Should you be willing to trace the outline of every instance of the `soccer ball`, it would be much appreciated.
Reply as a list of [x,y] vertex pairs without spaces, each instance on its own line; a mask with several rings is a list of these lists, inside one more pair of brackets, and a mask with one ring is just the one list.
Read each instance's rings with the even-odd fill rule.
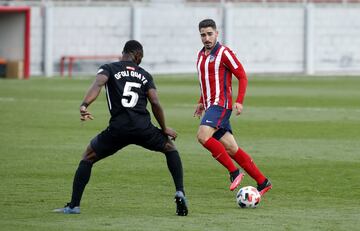
[[239,189],[239,190],[236,196],[236,200],[238,204],[241,208],[256,208],[260,202],[261,198],[261,196],[257,189],[254,187],[250,186],[246,186]]

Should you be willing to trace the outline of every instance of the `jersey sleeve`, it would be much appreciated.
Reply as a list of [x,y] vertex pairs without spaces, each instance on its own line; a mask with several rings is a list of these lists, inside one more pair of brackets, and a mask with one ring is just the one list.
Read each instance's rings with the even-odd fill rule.
[[110,69],[109,65],[105,64],[101,66],[100,67],[97,72],[97,75],[100,74],[104,75],[108,77],[110,77]]
[[156,89],[156,88],[152,75],[151,77],[151,73],[150,75],[148,72],[146,77],[147,81],[145,85],[145,91],[148,91],[150,89]]
[[228,49],[227,48],[224,52],[223,61],[224,64],[232,73],[238,80],[239,81],[238,90],[238,95],[236,101],[237,102],[242,104],[244,100],[245,95],[247,86],[247,77],[244,69],[240,62],[235,55],[232,50]]

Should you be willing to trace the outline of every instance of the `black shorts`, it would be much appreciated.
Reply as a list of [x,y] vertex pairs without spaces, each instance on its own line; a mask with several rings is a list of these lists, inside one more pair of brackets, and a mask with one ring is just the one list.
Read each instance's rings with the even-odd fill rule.
[[115,153],[119,150],[130,144],[133,144],[141,146],[149,150],[163,152],[165,145],[169,140],[168,136],[163,133],[160,129],[151,124],[147,129],[132,130],[131,132],[127,131],[119,131],[119,129],[115,129],[110,126],[104,130],[99,134],[91,140],[90,145],[95,152],[98,157],[103,158],[111,155]]
[[232,129],[228,130],[222,128],[219,128],[213,135],[212,137],[216,139],[216,140],[220,140],[225,134],[227,132],[231,133],[232,135],[232,130],[230,130]]

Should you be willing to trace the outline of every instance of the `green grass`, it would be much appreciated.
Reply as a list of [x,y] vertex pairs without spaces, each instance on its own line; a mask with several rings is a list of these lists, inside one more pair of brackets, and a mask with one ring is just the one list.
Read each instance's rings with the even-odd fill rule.
[[[174,215],[175,206],[173,202],[174,187],[163,155],[145,150],[135,146],[130,146],[95,165],[91,179],[85,191],[82,203],[82,214],[73,216],[50,213],[52,209],[61,206],[69,200],[73,175],[85,147],[93,136],[106,127],[109,118],[104,93],[90,108],[96,119],[83,124],[79,122],[78,107],[92,79],[33,78],[27,81],[9,80],[0,79],[0,230],[160,230],[327,230],[360,230],[360,77],[268,77],[260,76],[250,77],[244,112],[240,117],[232,116],[232,126],[239,144],[250,153],[259,167],[272,180],[274,187],[264,198],[258,209],[239,209],[235,202],[235,193],[228,190],[228,176],[225,169],[212,159],[211,155],[196,142],[196,136],[199,120],[192,117],[199,93],[198,84],[194,76],[155,76],[160,98],[167,116],[167,124],[177,130],[179,134],[176,144],[183,160],[187,196],[189,200],[190,212],[189,217],[178,217]],[[255,185],[254,181],[247,176],[242,185]]]

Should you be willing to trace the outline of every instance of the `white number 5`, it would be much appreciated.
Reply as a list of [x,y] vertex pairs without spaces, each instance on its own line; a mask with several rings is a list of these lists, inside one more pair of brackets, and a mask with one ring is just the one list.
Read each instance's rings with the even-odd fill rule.
[[137,104],[139,96],[137,92],[132,91],[132,89],[133,87],[138,88],[142,87],[140,83],[130,82],[126,82],[125,86],[124,87],[123,96],[129,96],[131,97],[130,100],[126,99],[127,98],[122,98],[121,102],[124,107],[132,108],[133,107]]

